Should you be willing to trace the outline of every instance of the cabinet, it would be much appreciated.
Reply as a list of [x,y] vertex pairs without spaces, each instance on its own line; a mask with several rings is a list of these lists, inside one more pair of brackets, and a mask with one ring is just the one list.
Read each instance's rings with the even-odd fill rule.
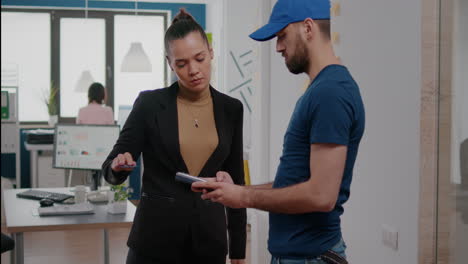
[[[14,178],[16,183],[16,187],[20,188],[20,140],[19,129],[18,106],[18,74],[17,65],[9,64],[6,65],[2,64],[1,71],[1,132],[2,176],[3,177]],[[14,156],[13,162],[9,162],[12,155]]]

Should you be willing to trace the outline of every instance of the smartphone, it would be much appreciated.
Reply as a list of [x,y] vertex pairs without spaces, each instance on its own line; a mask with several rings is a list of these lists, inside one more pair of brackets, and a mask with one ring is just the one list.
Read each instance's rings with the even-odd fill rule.
[[186,173],[181,172],[177,172],[175,176],[175,180],[178,181],[183,182],[189,184],[193,184],[191,183],[199,181],[203,182],[207,182],[207,181],[201,178],[190,175]]

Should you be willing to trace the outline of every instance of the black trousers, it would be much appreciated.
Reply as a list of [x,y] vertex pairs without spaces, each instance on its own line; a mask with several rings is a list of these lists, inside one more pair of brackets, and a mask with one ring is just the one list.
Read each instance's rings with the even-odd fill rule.
[[177,263],[175,258],[179,256],[174,256],[174,262],[161,261],[157,259],[147,256],[141,253],[136,250],[129,248],[128,256],[127,257],[126,264],[177,264],[182,263],[186,264],[191,263],[216,264],[226,264],[226,255],[211,256],[207,257],[202,257],[198,256],[192,252],[186,252],[182,253],[183,260]]

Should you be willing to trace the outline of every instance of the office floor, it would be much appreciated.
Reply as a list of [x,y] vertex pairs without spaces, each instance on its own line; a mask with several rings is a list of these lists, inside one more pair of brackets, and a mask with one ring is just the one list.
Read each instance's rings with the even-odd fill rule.
[[[103,253],[102,232],[99,230],[82,230],[78,231],[60,231],[42,232],[24,233],[25,263],[30,264],[61,264],[65,263],[70,264],[98,264],[103,263]],[[128,228],[115,228],[109,230],[110,252],[110,264],[124,264],[128,250],[126,243],[130,229]],[[9,252],[1,254],[1,263],[9,263]],[[250,253],[250,232],[248,232],[247,259],[249,259]],[[5,233],[4,226],[1,231]]]
[[[89,264],[98,264],[103,263],[103,249],[102,234],[101,230],[76,230],[71,231],[62,231],[40,232],[24,233],[25,263],[32,264],[57,264],[61,263],[78,264],[88,263]],[[128,250],[126,243],[130,228],[115,228],[109,230],[110,263],[124,263],[125,258]],[[1,259],[3,263],[9,263],[7,253],[3,253]]]

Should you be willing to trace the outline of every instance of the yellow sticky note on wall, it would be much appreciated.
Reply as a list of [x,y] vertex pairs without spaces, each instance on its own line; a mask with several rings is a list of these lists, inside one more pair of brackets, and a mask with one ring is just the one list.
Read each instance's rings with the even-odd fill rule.
[[340,36],[338,32],[332,32],[331,39],[333,44],[339,44],[340,40]]
[[339,3],[336,2],[332,4],[331,11],[332,16],[340,16],[341,12],[341,7],[340,3]]
[[245,185],[251,185],[250,174],[250,168],[249,170],[248,160],[244,160],[244,175]]

